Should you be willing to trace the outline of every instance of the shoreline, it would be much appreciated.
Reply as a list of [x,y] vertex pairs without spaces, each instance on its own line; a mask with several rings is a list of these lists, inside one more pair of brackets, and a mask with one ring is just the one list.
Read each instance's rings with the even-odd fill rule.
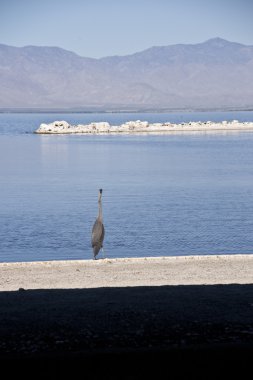
[[76,372],[80,377],[80,371],[85,371],[85,377],[89,379],[147,379],[152,372],[152,378],[160,378],[157,371],[165,371],[170,379],[172,370],[183,378],[189,378],[189,372],[193,374],[193,378],[217,378],[217,371],[232,369],[242,376],[242,369],[251,369],[253,349],[253,323],[252,319],[253,305],[253,255],[239,255],[213,256],[204,256],[154,257],[150,258],[61,261],[17,263],[1,263],[0,294],[0,364],[9,371],[15,368],[22,369],[26,375],[31,369],[47,375],[54,373],[69,374],[69,379]]
[[253,283],[253,255],[249,254],[239,254],[235,255],[213,255],[150,257],[138,258],[109,258],[94,260],[73,260],[1,263],[0,264],[1,277],[0,282],[0,291],[11,291],[21,289],[52,289],[63,288],[67,289],[78,288],[121,287],[179,285],[227,284],[231,283],[246,284]]
[[120,125],[111,125],[107,122],[95,122],[85,125],[81,124],[75,125],[70,125],[67,121],[61,120],[63,121],[55,121],[48,124],[42,123],[38,129],[33,132],[36,134],[160,134],[176,132],[206,132],[229,131],[253,131],[253,122],[239,122],[238,120],[217,122],[208,121],[204,122],[195,122],[181,123],[179,124],[167,122],[161,123],[150,123],[146,121],[141,121],[139,120],[126,122]]
[[58,113],[71,114],[75,113],[86,114],[113,114],[117,113],[122,114],[128,113],[135,114],[140,114],[138,113],[147,114],[151,113],[160,114],[183,113],[204,113],[217,112],[221,113],[232,112],[253,112],[253,106],[237,107],[230,106],[218,108],[220,107],[203,108],[199,107],[185,108],[128,108],[125,107],[121,108],[96,108],[98,107],[90,108],[83,108],[79,107],[73,108],[60,108],[35,107],[31,108],[27,107],[0,107],[0,113]]

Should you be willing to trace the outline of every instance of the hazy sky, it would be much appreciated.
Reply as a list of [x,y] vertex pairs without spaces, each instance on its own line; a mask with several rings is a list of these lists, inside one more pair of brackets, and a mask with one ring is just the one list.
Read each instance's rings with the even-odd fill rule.
[[124,55],[134,53],[153,46],[183,43],[198,43],[217,36],[233,41],[253,45],[253,0],[0,0],[0,43],[16,46],[34,45],[45,46],[58,46],[86,57],[101,57],[111,55]]

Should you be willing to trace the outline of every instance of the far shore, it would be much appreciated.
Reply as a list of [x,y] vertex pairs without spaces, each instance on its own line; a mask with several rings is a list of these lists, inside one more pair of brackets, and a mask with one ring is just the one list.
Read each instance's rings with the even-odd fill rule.
[[112,114],[117,113],[122,114],[126,113],[137,114],[139,113],[146,114],[152,113],[157,114],[187,113],[195,113],[226,112],[253,112],[253,106],[239,107],[217,107],[203,108],[199,107],[185,108],[186,107],[180,108],[129,108],[122,106],[124,107],[110,108],[88,107],[87,108],[79,107],[70,108],[54,107],[31,107],[33,108],[25,107],[0,107],[0,113],[58,113],[71,114],[75,113],[84,114]]
[[110,258],[95,260],[75,260],[34,262],[0,263],[1,278],[0,281],[0,291],[6,291],[24,289],[89,288],[105,287],[148,286],[178,285],[225,284],[233,283],[244,284],[253,283],[253,255],[242,255],[214,255],[159,257],[129,258]]

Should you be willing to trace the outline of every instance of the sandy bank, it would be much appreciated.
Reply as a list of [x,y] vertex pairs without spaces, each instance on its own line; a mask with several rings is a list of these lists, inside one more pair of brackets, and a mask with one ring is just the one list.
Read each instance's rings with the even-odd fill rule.
[[[0,263],[1,279],[0,304],[0,365],[8,371],[17,369],[27,375],[28,372],[45,374],[49,379],[52,373],[66,375],[71,379],[75,372],[80,378],[80,372],[86,379],[147,379],[152,374],[151,378],[155,379],[184,378],[204,379],[228,378],[216,376],[223,370],[238,374],[237,378],[243,378],[242,369],[247,373],[252,366],[253,342],[253,255],[237,255],[233,256],[203,256],[130,259],[109,259],[93,261],[75,261],[19,263]],[[177,376],[171,378],[172,370]]]
[[55,121],[48,124],[42,123],[35,133],[40,134],[109,134],[107,133],[116,134],[120,133],[125,134],[138,134],[142,133],[147,134],[156,134],[178,132],[203,132],[226,131],[246,131],[253,130],[253,122],[239,122],[238,120],[217,122],[208,121],[206,122],[195,122],[181,123],[179,124],[167,122],[163,123],[151,123],[144,121],[136,120],[138,121],[129,121],[123,124],[117,126],[111,125],[107,122],[95,122],[88,124],[71,125],[66,121]]
[[54,261],[19,263],[0,263],[1,278],[0,279],[0,291],[17,290],[20,288],[31,289],[83,288],[141,286],[181,285],[224,284],[235,283],[242,284],[253,283],[253,255],[209,255],[207,256],[157,257],[141,258],[107,259],[95,260]]

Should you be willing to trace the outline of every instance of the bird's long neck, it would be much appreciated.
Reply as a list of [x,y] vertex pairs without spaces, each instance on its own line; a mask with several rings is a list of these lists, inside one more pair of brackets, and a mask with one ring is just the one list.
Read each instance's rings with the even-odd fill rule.
[[99,194],[98,205],[98,219],[102,221],[103,217],[102,212],[102,196],[103,195]]

